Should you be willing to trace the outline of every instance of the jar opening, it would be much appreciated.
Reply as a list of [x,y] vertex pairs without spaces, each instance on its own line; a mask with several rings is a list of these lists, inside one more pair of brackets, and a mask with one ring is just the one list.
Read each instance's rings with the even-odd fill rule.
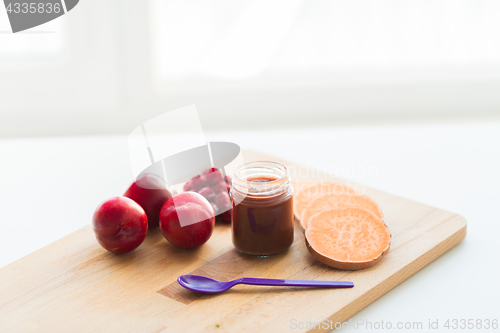
[[233,180],[233,187],[238,194],[248,196],[256,196],[260,197],[264,196],[275,195],[284,191],[290,186],[289,170],[281,163],[270,161],[256,161],[242,165],[235,170]]

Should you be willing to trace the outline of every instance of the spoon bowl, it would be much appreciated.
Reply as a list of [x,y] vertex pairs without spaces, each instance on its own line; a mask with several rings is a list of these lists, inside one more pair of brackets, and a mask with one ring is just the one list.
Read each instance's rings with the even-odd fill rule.
[[180,275],[177,280],[180,285],[190,290],[201,292],[212,293],[217,293],[225,291],[235,285],[230,282],[222,282],[208,277],[197,275]]
[[190,290],[199,292],[210,293],[218,293],[223,292],[238,284],[273,286],[298,286],[309,287],[350,288],[354,287],[354,283],[347,281],[325,281],[303,280],[277,279],[247,278],[241,278],[227,282],[223,282],[204,276],[187,274],[179,276],[177,280],[180,285]]

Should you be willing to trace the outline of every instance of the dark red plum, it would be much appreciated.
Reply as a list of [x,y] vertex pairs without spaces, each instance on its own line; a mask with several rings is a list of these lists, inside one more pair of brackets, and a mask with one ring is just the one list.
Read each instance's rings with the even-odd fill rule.
[[129,252],[138,247],[144,240],[146,236],[148,228],[148,221],[147,216],[143,208],[137,203],[131,199],[126,197],[113,197],[101,203],[94,212],[92,223],[92,227],[98,242],[102,247],[111,252],[119,254]]
[[159,217],[160,211],[163,205],[171,196],[171,194],[167,188],[167,183],[159,176],[152,174],[146,174],[142,176],[128,188],[124,195],[138,203],[144,210],[148,218],[148,226],[149,230],[156,228],[159,224]]
[[[174,196],[167,201],[163,206],[160,213],[160,229],[164,237],[171,243],[176,246],[187,249],[191,249],[196,248],[204,244],[212,235],[215,225],[215,215],[214,210],[208,200],[201,195],[195,192],[184,192]],[[182,225],[180,220],[179,215],[182,219]]]

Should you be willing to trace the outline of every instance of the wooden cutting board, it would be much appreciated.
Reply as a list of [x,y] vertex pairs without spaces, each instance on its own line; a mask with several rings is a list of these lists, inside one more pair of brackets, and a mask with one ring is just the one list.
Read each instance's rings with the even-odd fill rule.
[[[1,269],[0,274],[0,327],[2,332],[42,331],[47,332],[191,332],[209,331],[218,332],[303,332],[309,329],[292,329],[295,323],[320,322],[326,319],[334,323],[344,321],[461,241],[466,236],[466,220],[461,216],[369,188],[365,192],[379,203],[385,215],[385,221],[393,235],[390,253],[380,264],[366,270],[351,272],[335,270],[315,261],[306,249],[302,230],[296,225],[295,242],[287,252],[266,258],[260,258],[239,254],[232,246],[230,225],[217,225],[212,238],[197,250],[183,250],[170,245],[157,230],[149,233],[144,243],[133,252],[123,255],[110,254],[98,245],[90,225]],[[200,294],[181,288],[176,281],[177,276],[188,273],[205,275],[222,280],[250,277],[331,280],[348,280],[356,283],[353,289],[314,289],[238,286],[222,294],[212,295]],[[281,161],[292,170],[292,177],[312,175],[307,179],[316,181],[339,180]],[[245,152],[245,161],[269,159],[276,159],[259,153]]]

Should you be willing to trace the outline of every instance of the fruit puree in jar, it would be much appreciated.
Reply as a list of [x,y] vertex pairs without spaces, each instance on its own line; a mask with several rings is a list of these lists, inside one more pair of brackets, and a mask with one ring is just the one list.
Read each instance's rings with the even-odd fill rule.
[[[293,242],[293,191],[286,167],[279,163],[263,161],[264,162],[254,162],[244,165],[236,170],[233,180],[232,201],[232,229],[233,243],[239,251],[244,253],[264,256],[279,253],[288,249]],[[241,168],[248,171],[244,172]]]

